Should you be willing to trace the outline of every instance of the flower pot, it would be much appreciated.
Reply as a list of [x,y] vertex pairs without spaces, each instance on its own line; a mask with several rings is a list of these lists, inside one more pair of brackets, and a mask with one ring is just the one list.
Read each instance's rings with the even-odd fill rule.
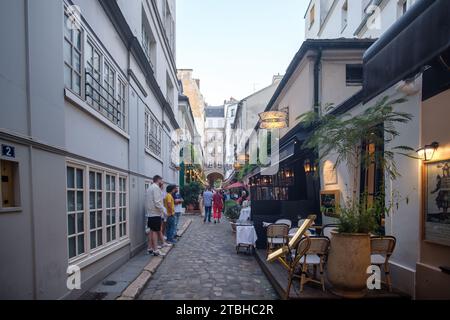
[[327,265],[327,274],[329,282],[332,286],[331,291],[337,295],[346,298],[359,298],[364,297],[367,292],[367,280],[369,276],[366,272],[370,262],[370,234],[343,234],[333,231],[331,237],[331,242]]

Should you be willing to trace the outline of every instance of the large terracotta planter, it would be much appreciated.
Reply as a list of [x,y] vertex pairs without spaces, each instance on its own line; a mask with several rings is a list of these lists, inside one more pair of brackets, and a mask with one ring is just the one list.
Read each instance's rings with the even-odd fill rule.
[[343,234],[333,231],[331,237],[331,243],[327,266],[327,274],[329,282],[332,286],[331,291],[339,296],[347,298],[362,298],[367,292],[367,280],[369,276],[366,272],[370,262],[370,234]]

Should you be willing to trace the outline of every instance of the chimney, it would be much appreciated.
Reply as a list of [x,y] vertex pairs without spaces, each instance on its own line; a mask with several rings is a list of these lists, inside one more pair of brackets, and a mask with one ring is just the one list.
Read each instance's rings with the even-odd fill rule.
[[278,83],[282,80],[284,76],[279,74],[278,72],[278,74],[273,76],[272,84]]

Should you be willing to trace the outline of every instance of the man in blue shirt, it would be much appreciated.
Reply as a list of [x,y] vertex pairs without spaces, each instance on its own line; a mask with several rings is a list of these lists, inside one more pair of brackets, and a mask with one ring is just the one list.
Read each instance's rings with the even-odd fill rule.
[[213,194],[210,187],[208,187],[206,191],[203,194],[203,199],[205,210],[204,224],[208,220],[209,223],[211,223],[211,216],[212,206]]

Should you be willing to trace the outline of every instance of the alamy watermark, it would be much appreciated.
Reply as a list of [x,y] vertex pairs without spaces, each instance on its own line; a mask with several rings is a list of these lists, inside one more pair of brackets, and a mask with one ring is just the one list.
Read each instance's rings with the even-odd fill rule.
[[81,288],[81,268],[75,265],[70,265],[67,269],[68,278],[67,279],[66,285],[69,290],[80,290]]
[[367,268],[366,273],[370,275],[369,276],[366,282],[367,288],[370,290],[380,290],[381,288],[381,271],[379,266],[375,265],[371,265]]

